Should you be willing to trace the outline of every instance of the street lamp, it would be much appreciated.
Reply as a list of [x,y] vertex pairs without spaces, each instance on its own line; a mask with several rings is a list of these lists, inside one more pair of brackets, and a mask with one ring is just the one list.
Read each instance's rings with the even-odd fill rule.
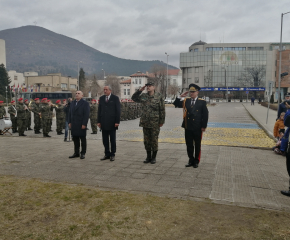
[[226,66],[222,68],[225,70],[225,86],[227,90],[226,91],[226,102],[228,102],[228,89],[226,75]]
[[167,57],[167,72],[166,85],[165,99],[166,99],[168,92],[168,58],[169,56],[166,51],[165,53]]
[[104,77],[104,81],[105,79],[105,71],[106,70],[102,69]]
[[79,90],[79,63],[84,63],[82,61],[78,61],[78,73],[77,71],[78,77],[78,89],[76,90]]
[[[289,13],[290,13],[290,12],[285,12],[287,13],[282,13],[281,16],[281,27],[280,40],[279,55],[279,74],[278,89],[278,107],[279,105],[280,103],[280,98],[281,94],[280,93],[281,77],[281,61],[282,45],[282,37],[283,21],[283,15],[285,15]],[[278,108],[277,110],[278,112],[279,107]]]

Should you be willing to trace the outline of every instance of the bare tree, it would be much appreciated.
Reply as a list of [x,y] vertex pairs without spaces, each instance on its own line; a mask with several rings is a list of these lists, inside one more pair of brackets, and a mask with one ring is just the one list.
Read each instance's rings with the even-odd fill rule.
[[174,99],[179,91],[179,88],[177,84],[173,83],[175,84],[172,84],[168,85],[168,95],[173,96]]
[[148,81],[153,81],[157,89],[159,89],[160,92],[165,98],[166,94],[166,80],[167,74],[166,67],[164,66],[158,65],[154,65],[151,70],[152,74],[152,76],[149,76]]
[[116,75],[108,75],[110,76],[106,76],[106,85],[112,86],[111,87],[112,89],[112,93],[118,96],[120,95],[120,85],[119,80]]
[[211,70],[209,70],[207,74],[206,76],[205,74],[204,81],[204,86],[207,87],[212,87],[213,85],[213,75]]
[[96,75],[94,74],[91,81],[91,96],[94,97],[98,97],[102,91],[102,90],[98,83]]

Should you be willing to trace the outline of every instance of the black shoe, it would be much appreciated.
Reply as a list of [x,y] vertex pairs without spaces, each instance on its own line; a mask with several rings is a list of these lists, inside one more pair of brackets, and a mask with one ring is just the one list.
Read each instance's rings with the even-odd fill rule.
[[146,164],[151,162],[151,151],[147,151],[147,159],[146,157],[145,161],[142,162]]
[[29,127],[28,130],[33,130],[33,129]]
[[156,159],[157,151],[153,151],[151,162],[151,164],[155,164],[156,163]]
[[60,134],[65,134],[62,132],[60,132]]
[[187,165],[185,165],[185,167],[189,167],[193,166],[194,158],[190,158]]
[[26,136],[28,135],[22,134],[18,135],[21,136]]
[[93,132],[90,134],[97,134],[97,132]]
[[193,168],[198,168],[198,163],[194,163],[193,166]]
[[61,135],[63,133],[57,133],[57,135]]
[[111,156],[110,159],[110,161],[115,161],[115,156]]
[[80,159],[85,159],[85,154],[83,154],[81,153]]
[[40,134],[42,132],[36,131],[35,130],[35,134]]
[[105,160],[110,159],[110,156],[104,156],[104,157],[99,160]]
[[73,158],[80,157],[80,155],[75,153],[73,155],[69,156],[69,158]]
[[45,137],[52,137],[50,135],[46,134],[42,135]]
[[286,196],[290,197],[290,190],[288,191],[281,191],[281,195],[282,194]]
[[51,132],[53,132],[53,130],[48,131]]
[[64,142],[67,142],[67,138],[64,138]]

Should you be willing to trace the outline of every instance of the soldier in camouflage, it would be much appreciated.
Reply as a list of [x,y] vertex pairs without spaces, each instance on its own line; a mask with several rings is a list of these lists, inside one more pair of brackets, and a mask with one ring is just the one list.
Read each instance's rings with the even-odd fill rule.
[[6,110],[4,106],[4,102],[2,101],[0,101],[0,119],[3,119],[3,117],[6,117]]
[[57,135],[61,135],[65,133],[62,132],[63,127],[65,123],[65,116],[64,107],[61,103],[61,100],[57,100],[56,103],[56,105],[52,108],[55,108],[56,114],[56,127]]
[[17,132],[17,113],[15,105],[15,101],[11,101],[11,104],[8,109],[8,113],[10,114],[10,118],[12,122],[12,132],[15,133]]
[[42,102],[41,109],[40,108],[41,114],[42,125],[43,131],[43,137],[52,137],[48,135],[50,127],[50,123],[51,115],[52,104],[47,102],[47,98],[43,98],[41,102]]
[[[132,96],[133,101],[141,103],[142,107],[142,111],[139,126],[143,127],[144,142],[145,148],[147,152],[147,157],[144,163],[148,163],[155,164],[156,162],[156,157],[158,149],[158,138],[160,130],[160,127],[162,127],[165,121],[165,106],[163,96],[159,93],[155,92],[155,87],[153,82],[149,82],[143,87],[135,92]],[[147,93],[140,94],[146,89],[147,87]]]
[[96,104],[97,100],[96,99],[92,99],[91,102],[90,108],[90,112],[89,119],[90,117],[91,127],[93,132],[90,134],[97,134],[97,126],[98,120],[97,122],[98,118],[98,104]]
[[50,106],[51,106],[50,111],[49,118],[48,122],[49,120],[49,125],[48,123],[49,127],[49,132],[50,132],[54,131],[52,129],[52,124],[53,114],[53,110],[52,103],[50,99],[47,100],[47,101]]
[[120,121],[125,121],[126,119],[125,120],[126,108],[125,103],[123,99],[122,98],[120,106],[121,108],[121,112]]
[[26,130],[33,130],[31,127],[31,108],[29,106],[29,100],[27,99],[25,99],[24,103],[27,107],[26,114]]
[[41,123],[41,119],[40,117],[41,113],[41,109],[40,102],[39,98],[35,98],[34,100],[34,104],[32,104],[32,111],[34,114],[34,128],[35,134],[40,134],[41,132],[40,133]]
[[24,132],[26,129],[26,113],[27,107],[23,102],[23,98],[19,98],[18,100],[18,104],[16,108],[17,114],[17,124],[19,135],[20,136],[27,136],[24,133]]

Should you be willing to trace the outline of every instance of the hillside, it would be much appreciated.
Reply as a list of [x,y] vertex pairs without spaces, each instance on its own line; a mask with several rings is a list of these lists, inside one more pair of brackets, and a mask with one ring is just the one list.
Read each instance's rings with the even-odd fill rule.
[[[0,31],[0,39],[4,39],[6,43],[7,70],[16,70],[17,72],[34,71],[39,72],[40,75],[55,72],[60,72],[65,75],[77,76],[77,62],[80,61],[84,62],[82,65],[86,74],[90,74],[94,73],[99,75],[102,73],[101,69],[104,69],[106,74],[115,74],[123,76],[129,75],[139,71],[143,72],[150,71],[153,65],[162,65],[166,66],[166,64],[160,61],[145,61],[122,59],[99,51],[86,45],[79,41],[60,34],[58,34],[44,28],[36,26],[26,26],[22,27],[4,30]],[[170,69],[174,69],[177,67],[169,66]]]

